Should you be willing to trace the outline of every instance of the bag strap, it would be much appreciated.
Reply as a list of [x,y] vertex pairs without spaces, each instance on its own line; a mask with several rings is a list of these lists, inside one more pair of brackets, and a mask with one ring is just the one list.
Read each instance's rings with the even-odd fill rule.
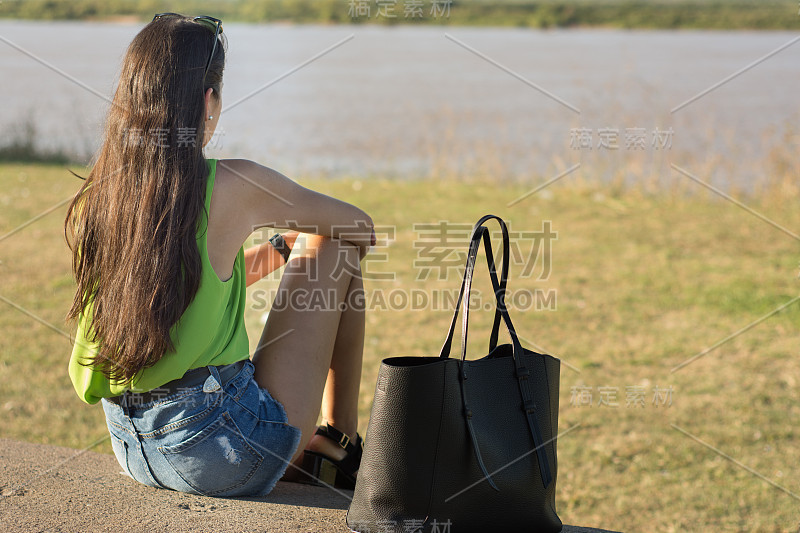
[[[449,358],[452,340],[460,308],[464,301],[464,324],[462,328],[462,360],[465,359],[468,315],[469,311],[469,293],[474,272],[474,266],[477,254],[477,249],[481,238],[483,238],[489,270],[495,292],[496,308],[492,339],[490,339],[490,351],[496,346],[497,338],[497,329],[499,329],[499,317],[503,318],[514,346],[514,358],[518,359],[516,355],[522,353],[522,348],[517,337],[516,332],[506,310],[504,298],[508,275],[509,253],[509,238],[506,224],[502,219],[494,215],[485,215],[473,226],[465,271],[448,334],[440,352],[439,358]],[[497,281],[496,273],[489,232],[483,225],[488,219],[496,219],[500,223],[503,237],[503,260],[502,283]]]
[[[509,239],[507,227],[502,219],[493,215],[485,215],[479,222],[473,231],[472,242],[476,242],[483,238],[489,269],[489,273],[495,293],[496,315],[500,314],[504,321],[513,345],[513,355],[518,367],[521,363],[520,355],[523,351],[504,302],[505,294],[500,290],[495,271],[489,230],[482,225],[488,218],[494,218],[498,220],[501,226],[505,251],[507,252]],[[462,362],[466,359],[469,307],[469,298],[474,272],[474,266],[477,254],[477,246],[471,246],[464,278],[464,293],[466,297],[463,301],[463,307],[461,357]],[[504,267],[507,267],[507,257],[504,257]],[[503,268],[505,272],[507,276],[507,268]]]
[[[503,238],[503,265],[502,272],[499,284],[500,286],[500,292],[504,298],[506,291],[509,266],[509,239]],[[493,325],[490,336],[488,352],[493,351],[497,345],[500,322],[502,317],[499,309],[496,309]],[[496,271],[492,251],[487,239],[484,240],[487,263],[489,268],[490,276]]]
[[[439,357],[448,358],[450,354],[452,341],[464,292],[467,275],[465,271],[449,330],[448,335],[440,351]],[[503,264],[500,282],[500,292],[505,294],[509,269],[509,244],[508,231],[503,231]],[[500,322],[502,316],[498,307],[496,311],[489,344],[489,353],[497,346]],[[476,231],[482,227],[483,222],[492,218],[497,218],[504,225],[501,219],[493,215],[486,215],[480,219],[473,228],[470,241],[470,251],[474,241],[477,245],[486,228],[481,229],[480,235],[476,235]],[[490,275],[496,274],[494,259],[489,237],[487,234],[484,238],[484,246]],[[467,262],[469,263],[469,251]]]
[[[516,375],[523,403],[522,408],[525,412],[531,436],[535,446],[542,480],[545,488],[551,483],[552,477],[541,429],[535,414],[538,407],[534,400],[533,391],[533,386],[530,379],[530,371],[522,364],[522,358],[515,356],[516,370]],[[495,292],[504,295],[505,287],[501,289],[493,272],[489,273]],[[503,302],[498,299],[498,313],[504,312],[507,316],[508,312]],[[466,332],[466,312],[464,328]],[[512,337],[516,340],[516,332]],[[513,329],[509,321],[509,328]]]
[[[552,479],[549,463],[540,427],[535,415],[537,407],[533,397],[532,385],[529,379],[530,371],[524,367],[522,358],[523,350],[517,336],[504,301],[506,285],[498,282],[492,253],[489,231],[482,225],[491,218],[498,219],[503,233],[503,246],[504,258],[503,278],[507,281],[509,240],[507,227],[502,219],[493,215],[485,215],[475,225],[471,238],[464,278],[449,333],[439,357],[448,357],[454,328],[462,298],[466,294],[463,304],[463,312],[461,357],[459,374],[465,418],[477,459],[483,473],[492,487],[498,490],[485,468],[471,420],[471,412],[468,406],[466,386],[467,376],[465,363],[466,357],[469,305],[469,297],[479,243],[483,237],[490,277],[495,292],[496,306],[496,321],[499,314],[506,324],[513,346],[513,354],[520,393],[523,401],[521,408],[525,411],[529,429],[537,454],[540,472],[544,487],[548,486]],[[494,334],[489,346],[497,341]],[[499,330],[499,320],[496,324]]]

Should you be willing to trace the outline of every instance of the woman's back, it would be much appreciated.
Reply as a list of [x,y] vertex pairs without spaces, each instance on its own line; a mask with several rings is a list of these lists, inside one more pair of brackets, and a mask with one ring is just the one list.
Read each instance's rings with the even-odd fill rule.
[[[236,201],[230,197],[230,187],[217,187],[218,161],[208,160],[209,167],[204,208],[197,222],[197,246],[201,260],[200,285],[191,302],[171,331],[172,338],[175,349],[161,357],[155,364],[140,371],[135,381],[130,384],[115,383],[87,364],[98,353],[99,343],[89,341],[88,326],[92,311],[91,305],[80,317],[75,343],[69,365],[70,376],[77,393],[86,402],[95,403],[102,398],[119,395],[126,389],[143,392],[157,388],[184,375],[188,370],[209,365],[226,365],[249,358],[249,342],[244,322],[246,272],[244,261],[244,252],[241,241],[232,257],[224,255],[235,242],[231,232],[220,226],[231,218],[224,208]],[[220,268],[213,268],[212,254],[219,264],[228,262],[228,271],[224,279],[217,274]],[[206,221],[206,212],[215,214],[214,227]],[[208,204],[213,204],[217,198],[216,208],[210,208]],[[211,229],[221,237],[212,237]]]

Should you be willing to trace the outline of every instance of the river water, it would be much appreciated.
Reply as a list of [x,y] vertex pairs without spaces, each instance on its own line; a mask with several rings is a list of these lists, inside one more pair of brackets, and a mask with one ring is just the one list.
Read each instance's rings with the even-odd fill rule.
[[[247,157],[293,175],[417,176],[475,174],[504,177],[550,177],[578,162],[603,174],[631,165],[644,170],[654,161],[661,170],[670,162],[698,172],[720,172],[722,182],[747,182],[765,171],[776,150],[797,154],[800,81],[800,43],[792,32],[631,31],[590,29],[540,30],[511,28],[263,25],[225,24],[228,54],[219,134],[207,151],[209,157]],[[103,122],[125,48],[142,25],[126,23],[56,22],[0,20],[0,63],[3,72],[0,135],[6,140],[20,135],[21,124],[34,124],[38,145],[78,153],[87,162],[98,146]]]

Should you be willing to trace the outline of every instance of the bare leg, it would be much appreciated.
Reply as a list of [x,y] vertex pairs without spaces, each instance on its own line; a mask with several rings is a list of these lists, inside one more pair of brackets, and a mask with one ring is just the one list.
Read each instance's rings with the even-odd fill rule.
[[361,277],[352,277],[347,296],[347,308],[341,315],[330,366],[322,400],[322,415],[324,420],[354,438],[357,429],[358,395],[360,386],[365,330],[365,316],[363,308],[363,282]]
[[[290,424],[301,429],[302,435],[300,445],[292,460],[297,465],[305,448],[311,447],[339,459],[345,452],[323,437],[312,438],[321,407],[324,419],[354,439],[357,425],[357,407],[363,349],[364,325],[364,310],[353,306],[354,293],[363,290],[357,249],[345,241],[312,235],[303,235],[304,245],[296,246],[280,282],[277,295],[253,359],[256,381],[285,407]],[[306,304],[323,303],[320,309]],[[287,479],[293,472],[287,471]]]

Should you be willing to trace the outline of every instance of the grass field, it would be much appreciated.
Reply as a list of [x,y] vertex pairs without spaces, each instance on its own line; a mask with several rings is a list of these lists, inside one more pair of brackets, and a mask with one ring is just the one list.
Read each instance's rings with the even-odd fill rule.
[[[366,430],[379,362],[387,356],[437,354],[453,311],[426,305],[404,308],[401,294],[439,294],[459,288],[461,258],[442,280],[424,248],[414,246],[424,237],[421,224],[471,224],[486,212],[506,218],[513,232],[539,231],[546,220],[557,235],[547,257],[539,256],[531,276],[522,276],[535,241],[524,233],[517,235],[519,257],[511,261],[511,297],[535,292],[556,294],[553,309],[510,309],[525,346],[545,350],[562,359],[559,431],[575,428],[558,440],[557,508],[564,522],[623,531],[797,531],[800,518],[800,358],[799,243],[800,219],[797,188],[781,187],[739,199],[739,207],[674,172],[682,187],[652,194],[635,187],[595,186],[578,173],[508,206],[542,182],[497,185],[475,181],[299,180],[305,185],[363,207],[383,230],[384,245],[375,248],[367,272],[393,274],[394,280],[369,279],[364,283],[371,296],[360,407],[360,432]],[[74,289],[62,227],[67,201],[80,183],[61,166],[5,164],[0,171],[0,436],[83,448],[106,434],[102,409],[78,401],[66,372],[73,326],[63,323]],[[246,318],[252,346],[259,338],[266,293],[278,283],[274,277],[251,287]],[[470,358],[484,356],[492,312],[475,310],[471,315]],[[483,305],[490,286],[480,252],[475,288]],[[451,260],[466,248],[466,234],[447,236]],[[429,280],[415,279],[425,265],[433,267]],[[110,454],[106,441],[96,448]]]

